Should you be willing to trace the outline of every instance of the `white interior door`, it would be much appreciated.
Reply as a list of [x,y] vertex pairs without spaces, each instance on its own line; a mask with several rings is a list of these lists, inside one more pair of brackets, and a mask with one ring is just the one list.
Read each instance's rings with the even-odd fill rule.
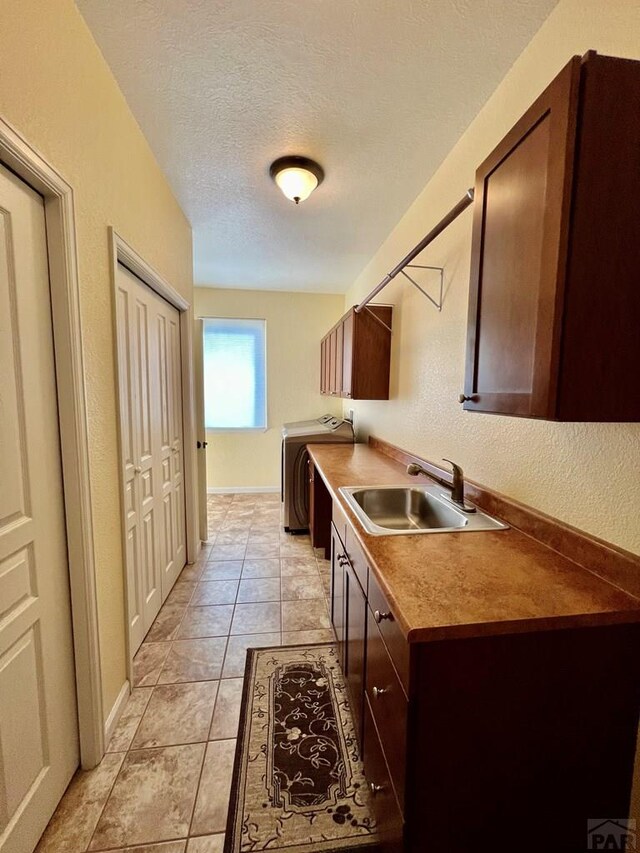
[[150,291],[155,314],[155,327],[158,361],[159,440],[157,457],[157,479],[161,489],[162,509],[162,537],[160,552],[161,556],[163,601],[168,594],[186,561],[184,476],[183,467],[182,392],[179,312],[161,297]]
[[130,653],[138,648],[186,561],[184,476],[182,426],[182,402],[179,312],[119,263],[117,273],[117,311],[120,412],[124,491],[128,621]]
[[12,174],[0,166],[0,852],[5,853],[31,853],[79,763],[78,733],[68,571],[44,209],[42,198]]
[[198,507],[199,535],[202,542],[208,541],[207,488],[207,463],[206,450],[207,446],[204,404],[204,376],[203,343],[204,324],[202,319],[196,319],[194,331],[194,374],[197,441],[198,495]]
[[138,398],[139,370],[138,364],[139,334],[135,290],[131,291],[128,275],[119,269],[116,296],[117,332],[119,379],[120,428],[124,494],[123,499],[124,508],[127,611],[130,648],[132,652],[140,646],[148,629],[146,625],[145,606],[146,572],[143,559],[143,525],[141,520],[140,441],[140,419]]

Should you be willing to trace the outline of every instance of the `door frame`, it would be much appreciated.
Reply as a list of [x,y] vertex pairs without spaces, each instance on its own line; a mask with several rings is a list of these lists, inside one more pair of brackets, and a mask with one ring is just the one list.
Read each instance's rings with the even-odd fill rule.
[[[110,226],[108,230],[109,236],[112,286],[112,317],[114,341],[117,342],[118,321],[117,316],[117,269],[119,262],[151,289],[179,311],[182,390],[183,453],[184,457],[186,557],[188,563],[194,563],[197,557],[201,546],[198,527],[198,497],[197,488],[195,406],[193,356],[193,305],[155,270]],[[119,460],[120,522],[124,566],[126,551],[126,521],[124,472],[122,466],[123,452],[120,389],[117,382],[116,393],[118,412],[117,429]],[[127,612],[126,625],[127,671],[129,683],[133,685],[133,661],[129,633],[129,621]],[[120,375],[119,355],[118,348],[114,343],[114,364],[116,377]],[[125,565],[125,611],[127,607],[128,596],[127,592],[128,572]]]
[[44,200],[47,248],[54,337],[54,351],[69,573],[81,766],[86,769],[96,766],[104,756],[104,725],[90,473],[87,411],[80,306],[80,298],[73,189],[51,165],[15,130],[0,117],[0,162],[41,195]]

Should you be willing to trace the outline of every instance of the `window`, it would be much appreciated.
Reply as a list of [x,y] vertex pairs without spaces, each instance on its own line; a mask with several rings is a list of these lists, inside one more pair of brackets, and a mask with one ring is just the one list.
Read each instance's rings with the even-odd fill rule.
[[203,321],[204,331],[203,349],[204,371],[205,427],[213,429],[266,429],[266,322],[261,320],[210,318]]

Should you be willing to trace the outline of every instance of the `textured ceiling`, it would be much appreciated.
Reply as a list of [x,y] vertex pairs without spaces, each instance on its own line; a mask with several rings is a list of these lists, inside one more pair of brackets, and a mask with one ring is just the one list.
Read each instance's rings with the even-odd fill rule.
[[[194,267],[196,284],[236,287],[343,292],[367,263],[555,5],[557,0],[76,0],[194,230]],[[295,208],[268,178],[269,163],[284,154],[300,154],[319,160],[326,172],[325,181],[309,200]],[[425,221],[425,232],[435,223]]]

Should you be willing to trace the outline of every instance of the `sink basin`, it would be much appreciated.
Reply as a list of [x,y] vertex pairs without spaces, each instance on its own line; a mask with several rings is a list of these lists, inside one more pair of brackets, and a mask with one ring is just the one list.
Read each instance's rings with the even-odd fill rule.
[[366,531],[373,535],[387,535],[418,534],[444,532],[465,532],[506,528],[507,525],[480,512],[466,513],[458,510],[438,486],[399,486],[341,487],[340,491]]

